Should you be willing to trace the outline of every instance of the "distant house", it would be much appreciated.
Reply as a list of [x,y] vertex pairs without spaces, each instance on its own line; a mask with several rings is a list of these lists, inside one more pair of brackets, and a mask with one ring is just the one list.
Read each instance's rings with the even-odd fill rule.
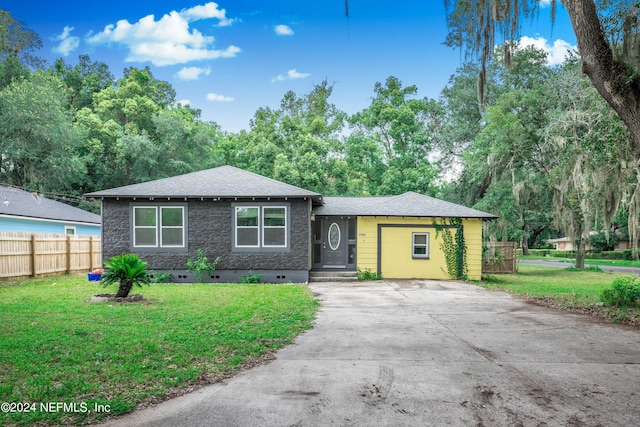
[[[562,237],[554,239],[548,239],[545,243],[554,245],[555,250],[559,250],[572,251],[576,250],[575,241],[567,237]],[[586,248],[587,251],[592,250],[592,245],[587,241]],[[590,236],[598,234],[596,231],[591,231]]]
[[129,252],[135,253],[148,262],[150,270],[171,272],[173,281],[184,282],[194,279],[186,273],[187,260],[202,248],[209,259],[222,258],[216,270],[207,280],[211,282],[237,281],[244,275],[260,274],[266,282],[307,282],[310,271],[354,272],[359,269],[381,274],[384,278],[448,278],[443,245],[443,228],[452,233],[463,233],[466,247],[468,278],[481,279],[482,237],[482,221],[496,216],[411,192],[396,196],[372,197],[326,197],[317,193],[229,166],[216,168],[164,179],[86,194],[102,200],[103,238],[103,258]]
[[550,239],[547,240],[547,244],[551,244],[555,246],[555,250],[560,250],[573,251],[574,249],[574,242],[570,239],[567,237],[560,237],[562,238]]
[[17,232],[62,234],[101,235],[101,217],[96,214],[59,202],[45,198],[40,195],[15,188],[0,185],[0,231]]

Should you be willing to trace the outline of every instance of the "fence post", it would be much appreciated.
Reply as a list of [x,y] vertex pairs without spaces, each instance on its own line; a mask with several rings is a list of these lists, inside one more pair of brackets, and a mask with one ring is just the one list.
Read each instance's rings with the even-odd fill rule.
[[30,259],[31,269],[31,275],[32,277],[36,277],[36,236],[33,232],[31,235],[31,255]]
[[66,238],[66,274],[70,274],[71,270],[71,235],[67,235]]
[[89,238],[89,266],[90,270],[93,270],[93,250],[94,238],[95,237],[91,236]]

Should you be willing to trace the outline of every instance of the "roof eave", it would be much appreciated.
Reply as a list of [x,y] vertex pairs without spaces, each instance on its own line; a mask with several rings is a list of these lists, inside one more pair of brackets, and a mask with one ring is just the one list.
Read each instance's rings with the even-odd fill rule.
[[148,199],[152,200],[159,199],[175,200],[180,199],[184,200],[195,199],[223,199],[227,200],[242,199],[305,199],[309,198],[315,201],[322,202],[322,196],[318,194],[319,195],[220,195],[142,195],[120,194],[110,194],[88,193],[82,196],[86,198],[103,199],[117,199],[121,198],[126,199]]

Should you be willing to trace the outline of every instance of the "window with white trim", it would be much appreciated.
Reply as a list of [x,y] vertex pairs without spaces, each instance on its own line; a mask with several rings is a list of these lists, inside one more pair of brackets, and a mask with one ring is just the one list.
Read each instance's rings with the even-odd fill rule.
[[235,206],[235,228],[234,232],[235,238],[235,248],[286,248],[288,244],[288,219],[286,206],[256,206]]
[[66,235],[75,235],[76,233],[76,227],[74,226],[65,226],[64,229]]
[[429,259],[429,233],[423,232],[413,232],[412,235],[412,257],[420,259]]
[[287,247],[286,230],[286,207],[279,206],[277,207],[267,207],[265,205],[262,209],[262,224],[263,228],[262,239],[262,247]]
[[185,247],[185,210],[184,206],[133,206],[133,247],[160,248],[181,248]]
[[237,247],[259,247],[259,214],[260,208],[255,206],[245,207],[236,206],[235,210],[236,220],[235,241]]

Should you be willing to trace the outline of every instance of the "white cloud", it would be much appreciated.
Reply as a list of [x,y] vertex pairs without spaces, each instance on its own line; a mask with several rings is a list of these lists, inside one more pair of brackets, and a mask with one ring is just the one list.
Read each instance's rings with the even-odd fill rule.
[[271,82],[299,79],[307,78],[308,77],[312,75],[308,73],[301,73],[299,72],[295,69],[289,69],[286,74],[281,74],[271,80],[273,81]]
[[275,33],[278,35],[289,36],[294,34],[294,32],[289,26],[285,25],[278,25],[274,27]]
[[211,68],[191,67],[184,67],[175,75],[181,80],[187,81],[194,80],[198,80],[201,75],[209,75],[211,72]]
[[203,6],[198,6],[178,12],[172,11],[156,21],[154,15],[149,15],[132,24],[125,20],[118,21],[115,25],[111,24],[106,26],[102,32],[88,36],[87,42],[94,44],[108,44],[113,43],[125,46],[130,51],[125,61],[132,62],[150,62],[157,66],[171,65],[185,63],[192,61],[234,57],[240,52],[240,48],[232,45],[224,49],[214,49],[210,47],[215,40],[213,36],[206,36],[197,30],[189,28],[189,22],[201,19],[217,18],[221,25],[228,25],[233,21],[226,18],[224,10],[220,11],[215,3],[208,3]]
[[550,6],[551,0],[539,0],[539,4],[541,8],[547,7]]
[[180,100],[176,101],[176,104],[183,106],[190,106],[191,102],[191,101],[187,99],[182,99],[184,100]]
[[226,96],[214,93],[209,93],[206,95],[206,99],[213,102],[230,102],[235,101],[233,97]]
[[578,48],[563,40],[559,39],[556,39],[551,46],[546,39],[542,37],[532,38],[524,35],[519,42],[519,47],[523,48],[531,46],[546,52],[548,56],[547,58],[549,65],[558,65],[564,62],[568,57],[570,52],[575,50]]
[[195,21],[204,19],[215,18],[219,20],[218,26],[228,26],[237,21],[234,19],[226,18],[226,9],[218,9],[218,4],[214,2],[210,2],[203,5],[199,5],[188,9],[183,9],[179,14],[189,21]]
[[72,52],[78,48],[80,41],[78,37],[72,36],[70,35],[74,28],[74,27],[65,26],[62,33],[54,39],[60,41],[58,45],[52,49],[54,53],[55,52],[60,54],[64,56],[68,56]]

